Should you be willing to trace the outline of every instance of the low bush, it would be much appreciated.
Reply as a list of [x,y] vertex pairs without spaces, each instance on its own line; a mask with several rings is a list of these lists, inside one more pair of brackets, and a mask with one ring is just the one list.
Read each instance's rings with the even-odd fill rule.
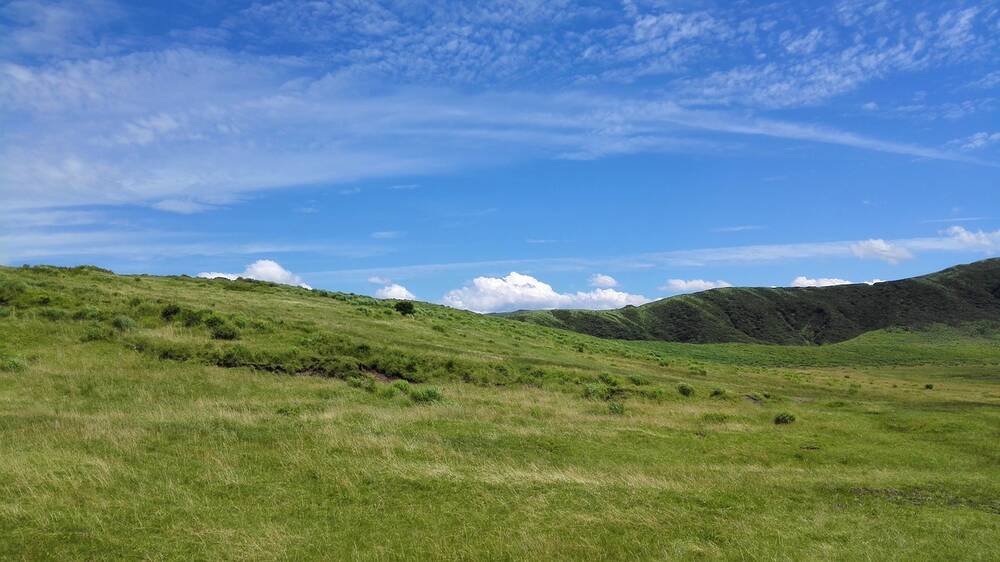
[[723,399],[727,397],[727,391],[721,388],[715,388],[710,392],[710,397],[719,399]]
[[84,343],[95,341],[104,341],[112,339],[114,335],[111,329],[103,325],[97,324],[93,324],[85,329],[80,341]]
[[225,323],[223,323],[210,328],[210,333],[212,338],[218,340],[235,340],[239,338],[239,332],[233,327]]
[[926,390],[930,390],[934,389],[934,385],[929,383],[927,385],[926,383],[924,387]]
[[442,393],[436,387],[424,387],[420,388],[410,389],[409,396],[414,402],[422,403],[437,402],[443,399]]
[[52,321],[57,321],[66,319],[69,315],[68,311],[61,308],[47,307],[39,308],[37,313],[41,318]]
[[608,410],[610,414],[615,415],[624,415],[625,411],[625,406],[623,402],[617,400],[613,400],[608,403]]
[[701,420],[706,423],[724,423],[729,420],[729,416],[723,413],[719,413],[709,412],[711,413],[706,413],[701,416]]
[[0,355],[0,372],[18,372],[24,370],[27,366],[25,361],[19,358],[14,356]]
[[779,425],[789,424],[793,423],[796,419],[794,415],[787,412],[783,412],[776,415],[774,419],[774,424]]
[[86,306],[74,312],[72,318],[79,321],[86,320],[98,320],[102,318],[102,312],[97,308],[93,306]]
[[683,396],[688,397],[695,395],[695,389],[691,386],[685,383],[682,383],[677,386],[677,392]]
[[171,320],[179,314],[180,314],[182,309],[178,304],[170,303],[163,307],[161,313],[161,317],[165,320]]
[[136,322],[131,317],[124,315],[117,315],[112,321],[112,326],[117,330],[121,332],[132,331],[136,326]]
[[394,305],[394,309],[402,315],[413,315],[415,312],[415,308],[414,304],[410,301],[399,301]]

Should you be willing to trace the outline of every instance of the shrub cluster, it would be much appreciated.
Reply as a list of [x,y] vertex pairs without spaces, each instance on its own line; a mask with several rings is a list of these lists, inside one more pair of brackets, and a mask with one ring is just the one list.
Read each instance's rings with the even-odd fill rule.
[[774,420],[774,424],[779,425],[789,424],[793,423],[796,419],[794,415],[790,413],[786,412],[781,412],[775,416]]
[[695,389],[691,386],[685,383],[682,383],[677,386],[677,392],[683,396],[688,397],[695,395]]

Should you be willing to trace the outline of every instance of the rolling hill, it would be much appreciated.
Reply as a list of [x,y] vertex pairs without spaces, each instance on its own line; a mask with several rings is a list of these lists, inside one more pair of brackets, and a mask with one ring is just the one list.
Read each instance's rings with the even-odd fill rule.
[[826,346],[782,346],[751,343],[702,344],[612,340],[424,303],[397,310],[395,301],[258,282],[115,274],[92,267],[0,267],[0,560],[497,560],[830,559],[991,560],[1000,528],[1000,333],[996,322],[873,331],[851,340]]
[[610,311],[560,310],[542,311],[521,311],[504,315],[509,318],[551,327],[560,328],[604,338],[701,343],[744,342],[783,344],[828,344],[847,340],[869,331],[892,327],[916,328],[938,323],[955,325],[971,321],[1000,319],[1000,259],[995,258],[950,268],[933,274],[896,281],[815,288],[726,288],[672,297],[647,304]]

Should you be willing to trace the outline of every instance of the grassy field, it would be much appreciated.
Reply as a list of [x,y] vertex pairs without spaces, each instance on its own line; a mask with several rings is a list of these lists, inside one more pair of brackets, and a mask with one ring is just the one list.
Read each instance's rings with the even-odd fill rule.
[[[0,559],[462,559],[641,559],[996,560],[1000,533],[1000,330],[989,323],[914,331],[878,331],[836,345],[803,347],[738,344],[696,345],[608,340],[420,303],[411,316],[398,313],[391,301],[241,281],[116,276],[96,269],[0,268]],[[783,413],[794,417],[793,423],[774,423]]]

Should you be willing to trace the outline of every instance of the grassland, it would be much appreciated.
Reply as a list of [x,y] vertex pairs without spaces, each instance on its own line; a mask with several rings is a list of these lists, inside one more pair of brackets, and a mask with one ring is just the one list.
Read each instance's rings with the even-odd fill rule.
[[[119,276],[91,268],[1,268],[0,273],[0,559],[542,559],[664,559],[991,560],[1000,536],[1000,330],[991,323],[875,332],[830,346],[703,345],[609,340],[419,303],[413,315],[398,314],[391,301],[241,281]],[[793,424],[773,423],[782,412],[794,415]]]

